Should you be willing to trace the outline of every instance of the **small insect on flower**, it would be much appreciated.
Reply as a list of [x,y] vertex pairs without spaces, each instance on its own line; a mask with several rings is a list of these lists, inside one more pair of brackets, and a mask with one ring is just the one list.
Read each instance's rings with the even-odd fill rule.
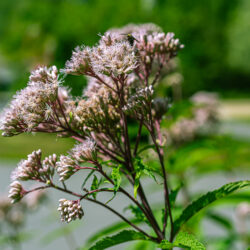
[[131,34],[120,34],[126,36],[127,38],[127,40],[132,47],[134,45],[134,41],[140,42]]

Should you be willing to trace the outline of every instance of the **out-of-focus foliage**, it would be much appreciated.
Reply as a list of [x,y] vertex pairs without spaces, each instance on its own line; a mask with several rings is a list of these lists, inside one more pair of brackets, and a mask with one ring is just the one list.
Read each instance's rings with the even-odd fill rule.
[[[31,0],[20,1],[16,0],[1,0],[0,5],[0,50],[1,54],[0,61],[1,69],[0,89],[18,89],[25,85],[29,70],[39,64],[55,64],[61,68],[64,64],[65,60],[69,58],[71,51],[76,45],[83,44],[91,45],[98,41],[97,33],[104,31],[113,26],[120,26],[132,22],[136,23],[153,22],[161,26],[166,31],[174,31],[187,47],[180,55],[181,61],[181,69],[185,78],[185,93],[189,94],[199,89],[216,90],[223,90],[223,94],[236,90],[243,91],[249,87],[250,74],[247,70],[249,66],[249,56],[248,30],[250,23],[248,16],[250,7],[247,0],[219,0],[203,1],[195,0],[191,1],[179,0],[142,0],[138,1],[130,0],[121,0],[117,1],[109,0],[39,0],[35,1]],[[70,77],[75,94],[79,94],[79,90],[83,87],[84,80]]]
[[27,219],[27,215],[30,215],[30,213],[38,210],[39,205],[48,199],[44,191],[38,191],[40,192],[35,192],[31,195],[26,197],[20,203],[13,205],[9,199],[6,194],[1,194],[0,199],[0,245],[1,249],[9,249],[10,246],[13,249],[19,249],[23,241],[30,239],[31,233],[27,233],[25,229],[25,224]]

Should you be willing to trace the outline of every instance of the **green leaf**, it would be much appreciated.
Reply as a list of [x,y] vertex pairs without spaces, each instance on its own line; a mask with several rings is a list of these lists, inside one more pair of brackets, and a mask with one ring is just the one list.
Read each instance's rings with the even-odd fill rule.
[[142,222],[146,222],[150,227],[151,225],[148,221],[144,214],[139,207],[131,205],[129,205],[125,210],[129,209],[132,212],[136,219]]
[[176,246],[177,248],[178,246],[177,244],[177,246],[167,240],[162,240],[160,244],[158,246],[159,248],[164,249],[171,249]]
[[91,170],[90,172],[85,179],[81,187],[83,189],[86,184],[88,180],[92,175],[95,171],[96,170]]
[[[91,190],[99,189],[98,188],[100,183],[99,182],[97,177],[96,176],[95,174],[91,185]],[[97,193],[93,193],[90,195],[92,195],[94,199],[96,199]]]
[[137,240],[149,240],[146,236],[141,233],[131,230],[124,230],[120,232],[119,233],[112,236],[106,237],[97,242],[94,246],[90,247],[89,250],[101,250],[106,249],[113,246],[126,242]]
[[141,172],[137,172],[135,177],[134,186],[134,195],[135,199],[137,196],[137,192],[140,182],[139,182],[141,174]]
[[225,185],[218,189],[208,193],[202,196],[195,201],[186,208],[182,213],[179,218],[176,219],[174,223],[174,236],[178,232],[183,224],[184,224],[192,217],[202,209],[207,206],[213,202],[226,196],[237,190],[239,190],[245,187],[250,186],[250,181],[237,181],[239,182],[230,183]]
[[111,177],[114,182],[114,193],[115,195],[118,190],[120,186],[122,178],[121,180],[120,169],[121,166],[119,165],[118,167],[114,168],[113,169],[111,175]]
[[171,249],[174,247],[179,247],[187,249],[196,250],[204,250],[206,249],[204,245],[197,240],[194,235],[189,234],[186,232],[180,232],[176,238],[176,240],[172,243],[167,240],[163,240],[159,245],[158,247],[162,249]]
[[142,174],[145,174],[152,178],[157,182],[156,178],[155,177],[151,168],[150,168],[145,164],[143,162],[141,158],[137,156],[135,159],[134,165],[136,174],[135,178],[134,189],[134,197],[138,196],[137,195],[137,190],[139,186],[139,181]]
[[193,250],[206,250],[205,246],[196,239],[195,236],[186,232],[180,232],[177,236],[175,242],[174,240],[174,245],[177,246],[182,247]]
[[[172,190],[171,191],[169,195],[170,204],[173,209],[177,196],[179,191],[183,185],[182,184],[180,185],[176,188]],[[165,208],[163,208],[162,211],[162,224],[164,224],[165,210]],[[168,217],[167,218],[168,220]]]
[[182,184],[180,185],[176,188],[172,190],[171,191],[169,195],[169,199],[170,201],[171,207],[174,206],[177,196],[179,192],[183,185]]

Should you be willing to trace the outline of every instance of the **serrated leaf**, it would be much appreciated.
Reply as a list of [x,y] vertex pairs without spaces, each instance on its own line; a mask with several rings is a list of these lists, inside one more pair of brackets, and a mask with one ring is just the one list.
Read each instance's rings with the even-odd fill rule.
[[137,240],[149,240],[146,236],[141,233],[131,230],[124,230],[120,232],[119,233],[112,236],[105,237],[99,241],[93,246],[88,249],[90,250],[103,250],[116,245],[126,242]]
[[177,244],[177,246],[167,240],[162,240],[160,244],[158,246],[159,248],[164,249],[171,249],[176,246],[177,248],[178,246]]
[[120,167],[122,166],[119,166],[115,168],[114,167],[111,173],[111,177],[114,182],[114,193],[115,195],[118,190],[120,186],[121,182],[122,178],[121,180]]
[[174,245],[177,246],[182,247],[193,250],[206,250],[205,246],[195,238],[195,236],[186,232],[180,232],[177,236],[175,242],[174,240]]
[[[91,185],[91,190],[95,190],[98,189],[100,183],[99,182],[97,177],[96,176],[95,174]],[[93,192],[95,193],[90,194],[92,195],[94,199],[96,199],[97,193]]]
[[173,249],[173,247],[178,247],[186,249],[197,250],[204,250],[206,249],[204,245],[195,238],[195,236],[186,232],[180,232],[177,236],[175,241],[172,243],[167,240],[163,240],[158,246],[159,248],[164,249]]
[[217,189],[202,196],[195,201],[186,208],[184,210],[180,216],[180,217],[175,220],[174,225],[174,236],[179,231],[182,225],[186,223],[189,219],[199,212],[199,211],[213,202],[226,196],[237,190],[239,190],[245,187],[250,186],[250,181],[237,181],[239,182],[235,182],[227,184],[218,189]]

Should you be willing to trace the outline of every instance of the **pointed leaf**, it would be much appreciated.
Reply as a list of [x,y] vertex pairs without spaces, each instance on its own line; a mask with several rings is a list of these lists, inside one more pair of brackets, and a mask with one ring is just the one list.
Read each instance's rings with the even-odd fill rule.
[[[99,185],[99,182],[97,177],[96,176],[95,174],[92,182],[91,189],[92,190],[98,189]],[[93,193],[90,195],[92,195],[94,199],[96,199],[97,193]]]
[[182,213],[180,217],[175,220],[174,225],[174,236],[179,231],[182,225],[186,223],[189,219],[199,212],[199,211],[213,202],[226,196],[237,190],[239,190],[247,186],[250,186],[250,181],[237,181],[239,182],[230,183],[225,185],[218,189],[208,193],[202,196],[195,201],[186,208]]
[[86,184],[88,180],[92,175],[95,171],[96,170],[91,170],[90,172],[85,179],[81,187],[83,189]]
[[157,181],[154,175],[152,170],[145,164],[143,162],[141,158],[137,156],[135,159],[134,165],[136,174],[135,178],[134,189],[134,197],[138,196],[137,195],[137,190],[139,186],[139,181],[142,174],[145,174],[152,178],[157,182]]

